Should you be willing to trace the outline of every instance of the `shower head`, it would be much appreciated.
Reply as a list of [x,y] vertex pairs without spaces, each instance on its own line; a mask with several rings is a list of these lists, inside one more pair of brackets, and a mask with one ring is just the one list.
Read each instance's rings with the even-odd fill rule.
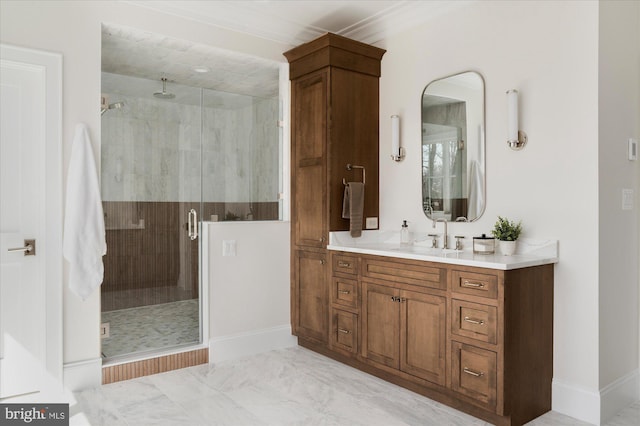
[[107,108],[101,108],[101,115],[103,115],[107,110],[112,109],[119,109],[123,107],[124,106],[124,102],[120,102],[122,101],[111,104],[109,104]]
[[163,84],[162,92],[155,92],[153,95],[154,97],[162,99],[171,99],[175,98],[175,94],[166,91],[166,86],[167,80],[166,78],[162,78],[161,80]]

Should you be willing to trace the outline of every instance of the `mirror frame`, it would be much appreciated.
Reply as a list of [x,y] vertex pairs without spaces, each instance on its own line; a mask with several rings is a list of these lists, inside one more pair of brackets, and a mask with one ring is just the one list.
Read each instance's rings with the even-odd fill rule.
[[[421,129],[420,133],[421,137],[420,148],[421,182],[422,186],[421,197],[421,207],[426,217],[431,220],[437,219],[425,207],[425,185],[423,172],[424,168],[424,157],[423,157],[425,113],[424,102],[425,96],[429,96],[428,89],[434,83],[466,74],[473,74],[478,78],[481,85],[481,90],[482,100],[478,103],[481,110],[481,117],[479,121],[478,152],[478,158],[475,159],[479,164],[479,172],[481,179],[481,192],[480,196],[481,202],[476,216],[471,219],[468,218],[468,209],[469,201],[468,188],[466,193],[467,205],[467,216],[465,216],[465,221],[472,222],[477,221],[484,213],[486,209],[486,108],[486,95],[485,82],[483,77],[478,71],[468,70],[436,79],[428,83],[423,90],[420,98],[421,124]],[[468,171],[465,174],[466,180],[469,181],[470,161],[467,157],[466,165]],[[453,217],[447,220],[450,222],[456,221],[457,218]],[[467,123],[466,128],[467,136],[469,133],[469,126]],[[443,97],[439,95],[432,95]]]

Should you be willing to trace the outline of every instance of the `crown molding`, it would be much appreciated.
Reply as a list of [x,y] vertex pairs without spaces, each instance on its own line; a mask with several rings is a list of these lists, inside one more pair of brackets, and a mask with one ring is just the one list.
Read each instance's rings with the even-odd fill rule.
[[269,11],[268,2],[244,2],[222,1],[209,2],[199,1],[154,1],[128,0],[126,3],[210,25],[215,26],[292,46],[296,46],[310,41],[329,31],[364,43],[373,44],[393,35],[424,23],[456,9],[462,8],[479,0],[448,1],[444,0],[422,1],[399,1],[360,21],[338,30],[322,28],[309,23],[297,22],[295,18]]

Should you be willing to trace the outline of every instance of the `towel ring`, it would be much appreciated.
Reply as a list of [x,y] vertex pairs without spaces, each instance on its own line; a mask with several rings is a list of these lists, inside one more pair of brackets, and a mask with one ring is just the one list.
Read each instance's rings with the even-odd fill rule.
[[[364,166],[354,165],[350,164],[346,164],[346,170],[351,171],[354,169],[362,169],[362,181],[363,185],[365,184],[366,180],[366,174]],[[347,183],[345,178],[343,178],[342,181],[343,185],[347,185],[349,183]]]

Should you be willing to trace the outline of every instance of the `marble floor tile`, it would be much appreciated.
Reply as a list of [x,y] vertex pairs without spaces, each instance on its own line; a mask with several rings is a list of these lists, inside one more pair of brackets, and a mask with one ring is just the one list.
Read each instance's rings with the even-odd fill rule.
[[[210,365],[202,365],[107,385],[75,394],[77,402],[71,407],[71,425],[114,426],[178,425],[185,426],[415,426],[489,426],[486,422],[300,347],[296,347]],[[556,412],[549,412],[529,423],[528,426],[587,426],[588,424]],[[640,417],[640,401],[614,416],[605,426],[638,426]]]
[[637,401],[632,405],[616,414],[607,424],[607,426],[636,426],[640,425],[640,401]]

